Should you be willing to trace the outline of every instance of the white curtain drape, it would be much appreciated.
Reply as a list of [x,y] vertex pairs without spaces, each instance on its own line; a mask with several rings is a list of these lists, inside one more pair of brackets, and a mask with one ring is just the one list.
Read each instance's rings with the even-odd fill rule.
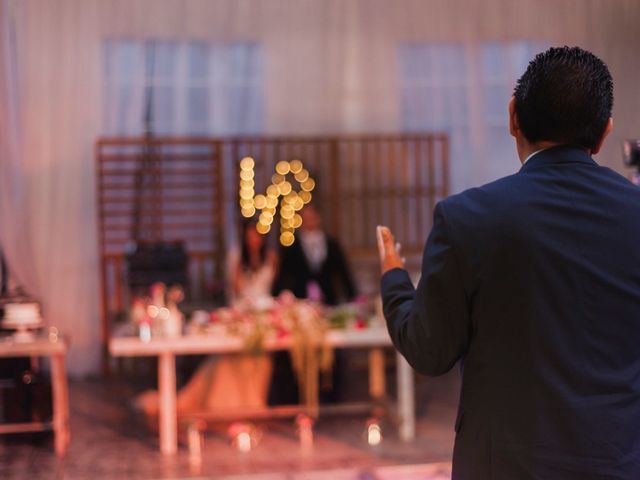
[[125,40],[111,39],[105,42],[104,108],[103,135],[118,136],[142,136],[145,132],[145,116],[150,116],[148,128],[156,135],[206,135],[215,136],[253,134],[261,132],[263,123],[263,67],[262,48],[259,44],[240,42],[210,43],[202,41],[166,40]]
[[404,43],[399,46],[399,87],[401,94],[401,122],[403,131],[415,132],[434,131],[447,133],[450,140],[450,155],[453,160],[451,167],[450,191],[455,193],[472,186],[514,173],[520,166],[514,159],[514,144],[508,130],[508,118],[506,114],[506,103],[512,94],[515,83],[535,54],[549,47],[539,42],[516,41],[458,42],[449,43],[435,42]]
[[2,0],[0,34],[2,38],[1,62],[3,83],[0,92],[0,134],[2,139],[0,154],[0,239],[6,254],[11,275],[31,295],[41,301],[46,323],[57,326],[70,337],[72,346],[69,356],[69,371],[80,374],[96,372],[99,356],[98,290],[94,196],[95,173],[91,162],[93,137],[97,136],[100,111],[95,108],[93,91],[86,86],[101,83],[93,66],[95,52],[88,44],[85,52],[80,46],[97,21],[90,12],[83,9],[58,10],[52,4],[44,16],[40,15],[39,6],[20,1]]
[[31,255],[32,245],[30,230],[32,223],[27,215],[29,196],[27,191],[28,173],[22,166],[24,161],[21,99],[20,64],[18,53],[20,48],[16,34],[16,27],[21,13],[17,5],[4,1],[0,6],[0,104],[2,108],[0,112],[0,241],[6,257],[23,259],[20,265],[13,270],[14,283],[18,285],[30,285],[34,291],[39,291],[40,282],[38,273]]
[[[620,139],[640,136],[640,98],[637,94],[640,60],[637,50],[640,27],[640,1],[629,0],[361,0],[0,0],[0,67],[0,237],[12,270],[30,292],[42,300],[48,321],[72,335],[70,372],[80,374],[96,371],[99,357],[99,312],[94,160],[93,144],[104,128],[104,46],[107,39],[158,39],[216,42],[252,42],[262,46],[264,57],[264,133],[299,134],[311,133],[396,132],[403,128],[399,78],[398,46],[404,43],[459,42],[470,45],[492,42],[526,41],[584,46],[608,62],[616,83],[615,130],[598,160],[621,171]],[[468,171],[464,158],[451,158],[458,170],[474,172],[459,185],[468,187],[493,175],[478,164]]]

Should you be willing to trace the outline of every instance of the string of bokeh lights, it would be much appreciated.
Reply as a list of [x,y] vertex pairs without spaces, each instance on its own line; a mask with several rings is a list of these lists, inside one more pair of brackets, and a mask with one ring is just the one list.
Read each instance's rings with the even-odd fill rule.
[[[275,165],[275,172],[271,178],[271,183],[266,189],[265,194],[255,194],[255,160],[251,157],[244,157],[240,162],[240,187],[239,191],[241,215],[246,218],[251,218],[260,210],[256,230],[261,234],[267,234],[271,230],[277,210],[279,210],[280,222],[280,243],[284,246],[291,246],[295,240],[294,231],[302,225],[302,218],[299,213],[312,199],[312,192],[315,187],[315,182],[300,160],[280,161]],[[300,191],[295,191],[292,183],[293,179],[300,185]]]

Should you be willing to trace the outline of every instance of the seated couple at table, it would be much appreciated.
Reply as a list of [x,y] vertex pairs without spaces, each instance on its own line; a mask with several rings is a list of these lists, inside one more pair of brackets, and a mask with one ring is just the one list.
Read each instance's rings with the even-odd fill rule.
[[[292,247],[281,247],[278,253],[269,245],[268,237],[260,234],[256,230],[254,220],[243,223],[240,248],[231,249],[228,259],[229,303],[266,300],[288,289],[298,298],[309,298],[332,305],[355,298],[356,291],[345,256],[338,242],[323,231],[320,214],[313,205],[307,205],[301,212],[303,222]],[[246,354],[211,357],[204,361],[184,387],[179,390],[177,398],[177,410],[179,414],[220,410],[258,408],[273,405],[298,403],[298,388],[287,352],[276,352],[272,354],[252,355]],[[136,401],[137,406],[148,415],[155,415],[158,411],[158,397],[156,391],[149,391],[140,395]],[[340,365],[334,364],[332,382],[322,382],[330,387],[325,392],[321,392],[321,400],[335,400],[340,386]],[[338,355],[336,362],[342,361]]]

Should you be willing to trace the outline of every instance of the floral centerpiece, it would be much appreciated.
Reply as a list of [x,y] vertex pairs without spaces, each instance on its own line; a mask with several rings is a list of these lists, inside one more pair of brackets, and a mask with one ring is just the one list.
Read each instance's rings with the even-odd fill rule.
[[318,387],[318,374],[330,372],[333,362],[333,349],[324,342],[325,336],[330,327],[330,323],[326,316],[322,305],[316,302],[297,299],[289,292],[284,292],[275,299],[247,299],[232,306],[218,309],[211,313],[211,324],[216,330],[222,328],[226,334],[241,338],[247,351],[255,354],[262,353],[265,339],[291,337],[290,351],[293,367],[300,385],[301,395],[312,410],[317,409]]
[[306,402],[311,414],[317,412],[318,380],[321,374],[325,379],[330,377],[333,360],[333,349],[325,343],[326,334],[331,329],[364,329],[376,321],[376,317],[371,300],[364,296],[356,298],[352,303],[330,307],[308,299],[297,299],[291,292],[285,291],[276,298],[261,296],[244,298],[228,307],[219,308],[211,312],[197,311],[192,316],[190,331],[231,336],[241,339],[246,352],[258,355],[263,353],[265,341],[269,339],[287,339],[294,370],[297,377],[301,396]]

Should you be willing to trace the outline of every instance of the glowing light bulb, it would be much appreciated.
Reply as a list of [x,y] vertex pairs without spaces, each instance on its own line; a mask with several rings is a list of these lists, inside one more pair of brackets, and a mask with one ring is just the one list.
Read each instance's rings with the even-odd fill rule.
[[273,175],[272,174],[271,180],[273,185],[279,185],[285,182],[285,176],[281,174],[277,173]]
[[276,164],[276,165],[275,169],[278,174],[282,175],[286,175],[290,170],[290,166],[289,162],[285,161],[281,161]]
[[295,211],[298,211],[302,209],[304,205],[304,203],[303,199],[299,196],[297,196],[294,200],[292,204],[293,207]]
[[266,198],[264,195],[260,194],[255,196],[254,201],[254,202],[256,209],[262,210],[266,205]]
[[280,241],[283,246],[291,246],[294,242],[295,238],[293,234],[289,231],[284,231],[280,236]]
[[295,179],[300,183],[302,183],[306,181],[309,177],[309,172],[305,169],[301,169],[298,173],[294,175]]
[[239,193],[240,197],[241,198],[247,200],[251,200],[253,205],[253,197],[255,192],[253,189],[249,188],[242,188]]
[[286,204],[281,206],[280,210],[280,214],[283,219],[289,219],[293,218],[294,214],[294,209],[289,205]]
[[266,213],[268,212],[264,212],[260,215],[259,219],[259,223],[266,225],[271,225],[273,221],[273,215]]
[[253,180],[253,179],[255,175],[253,170],[241,170],[240,175],[240,177],[241,179],[246,181]]
[[292,184],[287,181],[284,182],[278,185],[278,187],[280,194],[285,196],[289,194],[292,190]]
[[298,159],[294,159],[289,162],[290,172],[294,174],[294,175],[298,173],[302,170],[303,166],[302,162]]
[[258,232],[259,233],[264,235],[268,233],[270,230],[272,225],[264,223],[261,222],[256,225],[256,229]]
[[268,197],[272,197],[277,198],[280,194],[279,188],[278,187],[274,185],[270,185],[267,189],[266,192]]
[[249,170],[253,169],[255,165],[255,160],[251,157],[248,156],[243,158],[240,162],[240,169],[243,170]]
[[303,191],[299,193],[299,196],[305,204],[307,204],[311,201],[312,197],[312,195],[310,192],[306,191]]
[[256,209],[252,206],[249,207],[245,207],[241,209],[241,212],[242,216],[246,218],[250,218],[254,216]]
[[301,188],[305,191],[311,192],[315,187],[315,182],[313,179],[309,178],[307,180],[301,183]]

